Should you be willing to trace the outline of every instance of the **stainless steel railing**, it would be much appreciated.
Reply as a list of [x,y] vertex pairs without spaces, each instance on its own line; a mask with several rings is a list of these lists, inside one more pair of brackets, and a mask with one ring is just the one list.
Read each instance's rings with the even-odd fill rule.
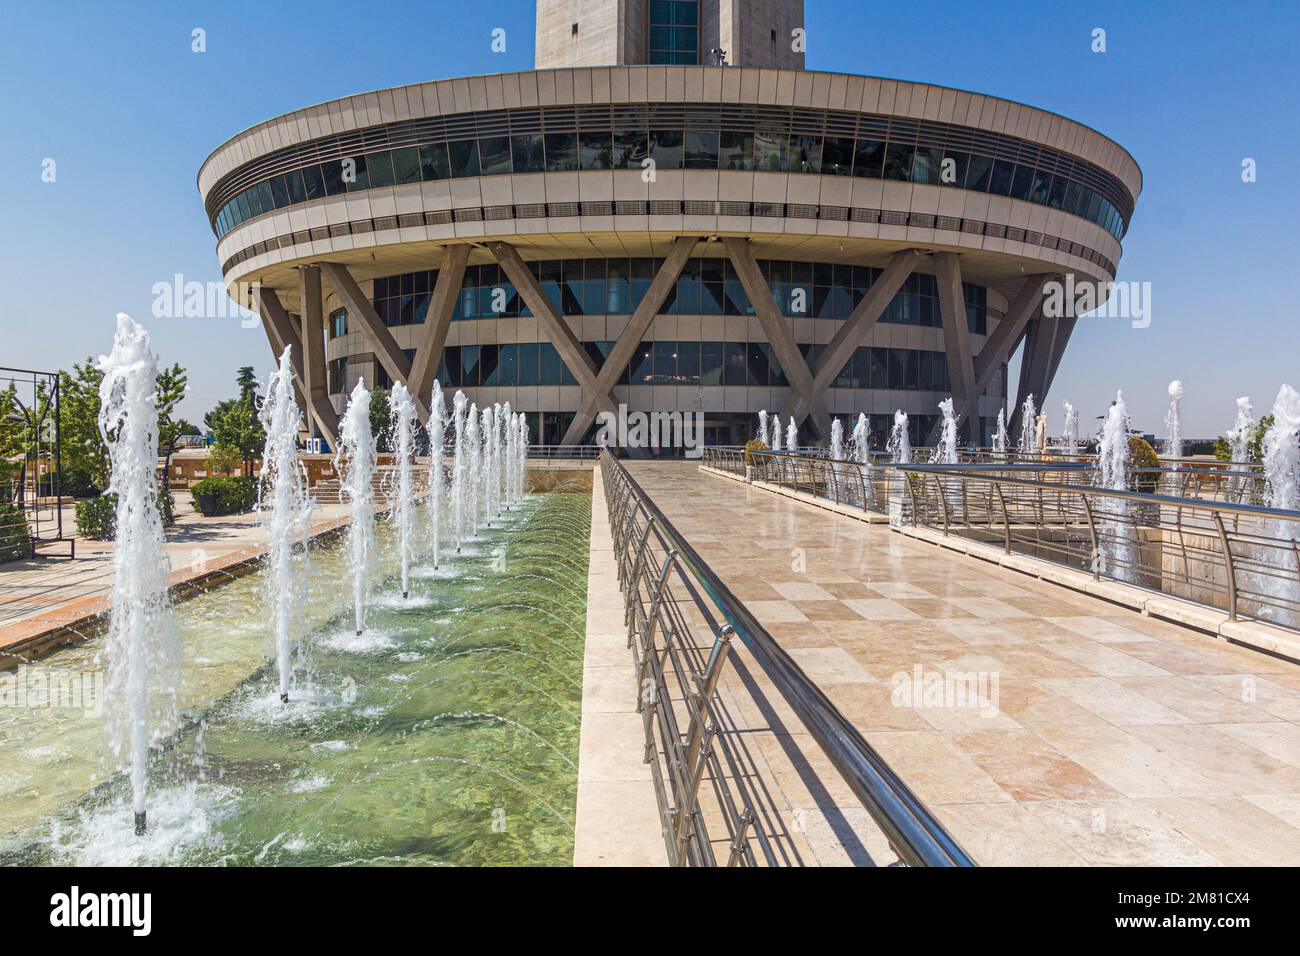
[[[674,865],[778,865],[781,861],[764,830],[755,825],[760,806],[752,774],[744,772],[739,736],[728,731],[717,685],[736,639],[746,648],[865,807],[903,864],[965,867],[974,863],[914,794],[707,565],[646,494],[623,464],[607,453],[600,459],[620,584],[624,594],[629,646],[634,647],[646,744],[669,858]],[[715,856],[713,845],[726,841],[726,859]],[[708,793],[708,813],[703,810],[702,794]]]
[[[1166,469],[1135,470],[1134,483],[1140,490],[1115,490],[1095,487],[1093,467],[1089,463],[864,464],[758,451],[750,456],[751,477],[830,501],[889,515],[891,522],[922,526],[1091,573],[1095,580],[1114,580],[1226,611],[1229,619],[1254,618],[1300,631],[1300,513],[1234,501],[1154,492],[1167,485]],[[705,465],[744,475],[744,456],[706,454]]]

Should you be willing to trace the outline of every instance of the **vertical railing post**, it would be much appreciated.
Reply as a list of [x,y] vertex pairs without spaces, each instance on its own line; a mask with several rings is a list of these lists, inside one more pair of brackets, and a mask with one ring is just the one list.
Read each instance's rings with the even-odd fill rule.
[[1087,493],[1083,492],[1081,496],[1090,536],[1090,567],[1094,580],[1100,580],[1100,568],[1101,564],[1098,537],[1095,519]]
[[711,733],[708,720],[709,703],[715,693],[734,630],[729,624],[722,627],[710,651],[703,673],[695,678],[696,686],[687,703],[691,723],[686,743],[684,773],[687,783],[687,790],[677,801],[676,836],[679,861],[686,859],[685,846],[688,839],[690,821],[694,818],[698,791],[708,754],[704,744],[705,735]]
[[942,511],[943,525],[943,530],[944,536],[948,536],[949,532],[949,523],[948,506],[942,485],[938,476],[933,476],[937,495],[938,495]]
[[639,579],[645,554],[648,550],[648,542],[655,520],[653,516],[648,516],[637,550],[630,577],[631,587],[625,589],[625,623],[629,625],[628,646],[632,646],[633,626],[633,615],[631,610],[634,606],[632,598],[636,597],[639,604]]
[[1006,554],[1012,554],[1011,539],[1011,533],[1009,515],[1004,494],[1000,483],[995,483],[994,487],[999,500],[1004,520],[1004,549]]
[[727,867],[733,867],[741,860],[747,841],[747,833],[754,820],[754,815],[751,809],[746,808],[740,817],[736,834],[731,843]]
[[1229,620],[1235,622],[1238,617],[1238,594],[1235,573],[1235,564],[1226,530],[1221,515],[1217,509],[1213,513],[1213,518],[1219,538],[1225,561],[1225,571],[1227,576]]

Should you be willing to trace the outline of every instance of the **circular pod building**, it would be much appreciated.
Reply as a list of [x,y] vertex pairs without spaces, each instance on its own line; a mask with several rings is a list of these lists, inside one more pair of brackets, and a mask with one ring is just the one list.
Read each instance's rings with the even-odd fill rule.
[[1011,101],[917,82],[807,71],[796,41],[803,3],[690,0],[540,0],[535,71],[438,80],[334,100],[268,120],[231,138],[206,159],[197,178],[230,294],[259,312],[273,351],[292,344],[299,391],[312,432],[333,443],[345,397],[360,378],[373,387],[404,381],[426,414],[433,380],[483,406],[499,401],[528,414],[534,441],[550,445],[590,442],[600,412],[699,412],[708,444],[743,442],[762,408],[799,423],[801,442],[826,441],[832,417],[868,413],[877,441],[898,409],[908,412],[915,444],[931,440],[940,401],[952,395],[965,440],[986,445],[1008,395],[1007,360],[1023,342],[1018,393],[1046,397],[1075,321],[1043,314],[1044,286],[1053,280],[1112,282],[1142,180],[1138,165],[1121,146],[1076,121]]

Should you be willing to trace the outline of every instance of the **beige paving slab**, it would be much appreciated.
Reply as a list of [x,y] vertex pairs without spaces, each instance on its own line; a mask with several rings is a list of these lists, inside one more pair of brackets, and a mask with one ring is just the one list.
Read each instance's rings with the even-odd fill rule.
[[[1238,858],[1222,850],[1233,804],[1255,808],[1265,821],[1241,836],[1247,851],[1256,831],[1283,845],[1269,856],[1284,860],[1300,840],[1292,831],[1300,806],[1294,771],[1300,758],[1300,667],[1113,603],[830,511],[684,466],[636,464],[632,472],[680,530],[708,535],[699,552],[735,592],[759,603],[755,613],[773,635],[820,674],[824,691],[922,798],[931,803],[981,862],[1064,863],[1071,855],[1090,865],[1215,864]],[[998,714],[1007,721],[990,723],[963,708],[902,708],[891,698],[892,680],[917,668],[945,675],[981,673],[999,678]],[[854,683],[825,651],[839,647],[875,678],[875,683]],[[1200,826],[1180,826],[1177,814],[1206,809]],[[784,779],[794,803],[811,797]],[[859,619],[835,611],[826,601],[839,601]]]

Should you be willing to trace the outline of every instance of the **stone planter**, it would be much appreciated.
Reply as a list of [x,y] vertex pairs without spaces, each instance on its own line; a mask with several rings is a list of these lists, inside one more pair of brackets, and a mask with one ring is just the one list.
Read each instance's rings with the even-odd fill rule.
[[754,479],[754,466],[750,465],[745,465],[745,481],[748,483],[752,483]]

